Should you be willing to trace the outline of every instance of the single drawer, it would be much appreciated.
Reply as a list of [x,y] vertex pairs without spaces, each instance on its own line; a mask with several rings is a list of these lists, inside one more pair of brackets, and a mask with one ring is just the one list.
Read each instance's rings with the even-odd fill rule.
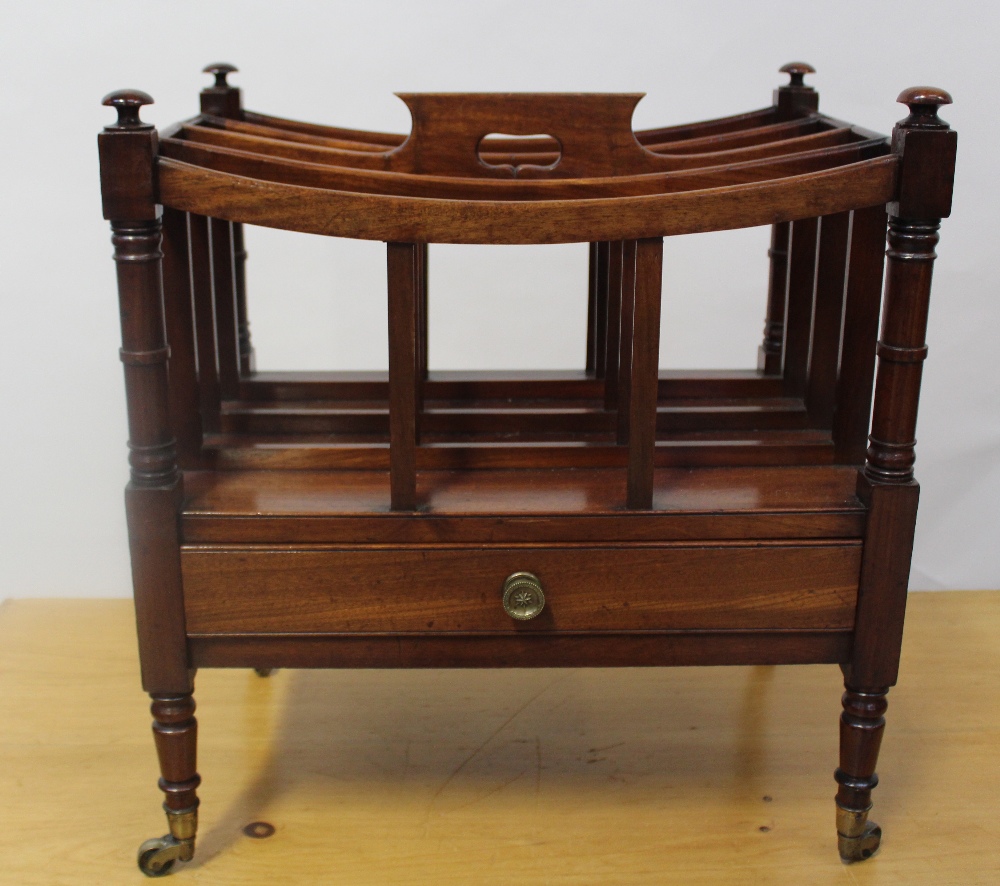
[[[286,548],[190,546],[181,550],[188,634],[273,633],[461,632],[704,630],[843,630],[853,628],[862,546],[854,543],[609,546],[341,548],[316,547]],[[530,621],[516,621],[502,608],[503,584],[510,574],[523,571],[535,574],[544,588],[545,607]]]

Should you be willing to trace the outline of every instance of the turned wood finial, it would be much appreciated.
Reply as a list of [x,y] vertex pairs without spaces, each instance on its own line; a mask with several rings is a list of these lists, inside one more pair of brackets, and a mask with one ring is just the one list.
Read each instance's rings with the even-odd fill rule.
[[804,76],[815,72],[815,68],[806,62],[794,61],[783,65],[778,71],[789,74],[790,82],[781,86],[774,91],[773,99],[777,112],[778,121],[790,120],[818,110],[818,94],[812,86],[804,83]]
[[131,89],[112,91],[102,99],[102,105],[116,108],[118,115],[118,120],[113,124],[107,125],[104,129],[110,131],[127,129],[136,130],[147,130],[152,129],[153,125],[140,120],[139,114],[142,106],[154,104],[153,98],[143,91]]
[[231,73],[238,72],[238,68],[231,64],[219,62],[207,65],[203,69],[203,73],[213,74],[215,78],[214,88],[219,89],[225,89],[230,87],[227,81],[227,76]]
[[948,129],[950,125],[938,117],[938,110],[941,105],[947,105],[953,102],[952,98],[948,92],[939,88],[927,86],[915,86],[904,90],[897,98],[897,102],[906,104],[910,111],[910,115],[897,125],[910,129]]
[[215,81],[213,85],[205,87],[200,94],[200,110],[204,114],[232,119],[242,119],[242,102],[240,88],[227,83],[227,76],[238,70],[235,66],[227,63],[214,63],[204,67],[203,72],[214,75]]
[[806,62],[796,61],[783,65],[779,70],[780,73],[786,73],[790,75],[789,86],[811,88],[806,86],[803,79],[806,74],[816,73],[816,69]]

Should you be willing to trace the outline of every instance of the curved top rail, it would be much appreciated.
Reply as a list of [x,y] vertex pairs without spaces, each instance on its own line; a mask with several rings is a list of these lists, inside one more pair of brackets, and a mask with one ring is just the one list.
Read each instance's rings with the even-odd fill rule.
[[578,179],[490,179],[397,173],[273,157],[217,145],[175,138],[165,138],[160,141],[160,155],[218,171],[272,181],[324,189],[407,196],[437,197],[465,200],[497,199],[538,200],[595,198],[644,195],[748,183],[827,169],[881,155],[888,151],[881,139],[864,141],[765,158],[689,169],[624,176],[609,176]]
[[168,207],[224,219],[290,230],[359,239],[406,242],[523,244],[596,241],[640,238],[746,227],[833,213],[888,202],[895,194],[899,158],[889,155],[824,170],[758,182],[642,196],[552,200],[462,200],[363,193],[302,186],[212,170],[164,157],[158,158],[159,201]]
[[641,143],[630,122],[641,93],[426,93],[399,95],[411,110],[412,130],[405,140],[383,133],[323,127],[245,112],[237,118],[202,116],[162,137],[159,159],[159,201],[175,208],[236,221],[337,236],[392,241],[463,243],[544,243],[627,239],[732,228],[814,216],[888,202],[894,193],[897,165],[887,139],[805,109],[777,115],[775,107],[694,124],[643,131]]
[[[752,111],[694,122],[635,131],[635,137],[642,145],[665,140],[674,141],[729,132],[755,126],[760,126],[777,121],[777,111],[774,105]],[[243,121],[289,132],[294,132],[314,136],[377,144],[388,148],[397,147],[406,140],[407,134],[345,128],[306,122],[245,110],[242,114]],[[507,140],[496,150],[513,151],[524,147],[523,140]]]
[[[792,120],[736,129],[695,137],[649,141],[643,146],[655,153],[703,153],[710,149],[733,148],[780,140],[832,128],[844,128],[814,114]],[[352,151],[385,154],[391,149],[389,145],[304,132],[230,118],[203,116],[196,125],[274,140]],[[489,163],[534,161],[539,164],[552,163],[561,153],[560,143],[552,137],[537,137],[533,139],[487,135],[480,143],[480,158]]]
[[685,126],[633,132],[631,119],[641,93],[424,93],[399,95],[411,111],[412,129],[401,143],[387,134],[304,124],[247,112],[237,117],[203,116],[183,126],[181,138],[271,157],[393,173],[487,179],[577,179],[598,176],[621,176],[704,167],[800,152],[865,139],[849,126],[839,126],[810,111],[779,118],[771,108]]
[[306,161],[336,167],[390,171],[400,174],[431,174],[478,178],[498,182],[508,179],[578,178],[599,175],[629,175],[649,172],[696,168],[806,151],[861,140],[848,126],[837,129],[828,128],[804,134],[795,129],[782,130],[783,138],[765,135],[734,147],[728,142],[711,143],[704,146],[709,149],[696,153],[658,153],[636,146],[641,153],[641,161],[631,165],[623,163],[597,163],[591,160],[574,167],[575,176],[552,176],[547,174],[549,168],[539,165],[552,160],[541,155],[525,155],[526,164],[515,176],[509,167],[494,167],[495,176],[483,174],[488,168],[481,161],[490,158],[502,161],[512,157],[482,154],[469,164],[459,161],[436,172],[411,168],[410,158],[394,159],[393,153],[378,153],[253,135],[228,128],[186,124],[179,133],[188,140],[235,149],[267,157]]

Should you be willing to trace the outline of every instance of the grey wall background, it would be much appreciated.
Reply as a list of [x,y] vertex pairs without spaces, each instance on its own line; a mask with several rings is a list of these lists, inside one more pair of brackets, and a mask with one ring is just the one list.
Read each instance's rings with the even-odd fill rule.
[[[999,139],[995,96],[998,7],[968,2],[723,3],[506,2],[500,6],[443,0],[419,2],[137,2],[52,0],[32,6],[1,0],[0,101],[3,114],[0,366],[4,415],[0,452],[4,506],[0,520],[0,596],[116,596],[130,593],[121,491],[126,479],[125,425],[113,267],[107,227],[100,217],[95,134],[113,115],[98,102],[111,89],[134,85],[155,96],[144,117],[161,126],[196,113],[203,64],[221,59],[235,63],[248,108],[347,126],[405,131],[410,120],[393,91],[555,90],[647,91],[635,115],[636,129],[721,115],[767,105],[782,63],[801,57],[819,70],[811,79],[827,112],[886,133],[905,112],[893,99],[906,86],[928,83],[950,89],[956,101],[943,115],[960,133],[954,217],[942,225],[918,441],[917,473],[923,488],[912,579],[913,588],[1000,588],[996,505],[1000,491],[1000,368],[996,345],[1000,324],[995,266],[995,210],[1000,196],[993,154]],[[583,365],[585,246],[527,248],[439,247],[432,251],[432,362],[434,367]],[[273,369],[385,365],[384,250],[377,244],[327,242],[253,229],[248,233],[251,317],[261,363]],[[667,241],[662,365],[752,366],[763,320],[767,231]]]

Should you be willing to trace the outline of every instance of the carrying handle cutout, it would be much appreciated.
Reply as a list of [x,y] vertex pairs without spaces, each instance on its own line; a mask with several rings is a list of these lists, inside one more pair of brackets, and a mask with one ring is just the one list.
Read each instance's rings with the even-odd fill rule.
[[[644,93],[398,93],[412,114],[412,130],[406,141],[386,158],[389,170],[422,174],[486,177],[578,177],[629,174],[662,168],[662,161],[639,144],[632,130],[632,113]],[[528,133],[539,142],[539,150],[550,146],[559,151],[542,151],[545,158],[520,153],[505,160],[502,156],[516,146],[505,133]]]

